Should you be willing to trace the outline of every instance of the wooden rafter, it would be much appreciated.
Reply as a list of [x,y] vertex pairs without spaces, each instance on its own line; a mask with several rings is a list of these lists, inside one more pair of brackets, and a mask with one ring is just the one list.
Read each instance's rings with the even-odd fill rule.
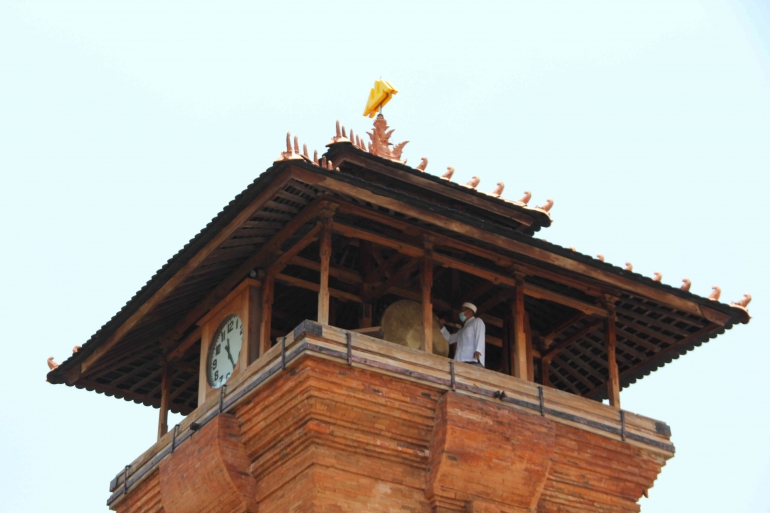
[[[698,316],[703,316],[702,306],[694,302],[648,284],[642,283],[616,272],[612,272],[567,256],[555,253],[549,249],[543,248],[508,237],[487,231],[474,225],[448,218],[438,213],[417,207],[389,197],[377,194],[367,189],[330,176],[322,176],[310,170],[293,165],[291,174],[298,180],[308,182],[328,190],[355,197],[378,206],[397,211],[402,214],[436,226],[441,226],[449,231],[460,233],[492,245],[506,248],[510,251],[560,268],[564,271],[584,276],[586,281],[596,280],[604,286],[630,291],[637,295],[657,301]],[[441,244],[437,239],[436,244]]]
[[[650,350],[656,353],[660,351],[661,347],[657,345],[650,341],[642,339],[642,338],[626,330],[620,325],[616,323],[616,333],[621,336],[625,339],[630,341],[648,350]],[[669,345],[674,342],[669,339],[660,337],[662,338],[660,339],[666,341]]]
[[[631,318],[631,326],[638,324],[645,323],[649,326],[656,326],[662,330],[668,331],[673,334],[685,337],[690,335],[691,332],[685,330],[671,324],[666,323],[658,319],[632,311],[628,309],[619,309],[618,315],[622,317]],[[660,332],[660,336],[665,337],[664,333]],[[670,314],[669,317],[674,318]]]
[[[370,241],[380,245],[389,247],[413,258],[420,258],[424,253],[422,249],[369,231],[335,222],[334,230],[347,236]],[[482,278],[497,284],[502,284],[515,287],[515,280],[511,277],[470,264],[443,254],[434,253],[434,262],[439,265],[462,271]],[[593,315],[606,316],[606,311],[599,307],[534,285],[526,284],[523,291],[526,295],[559,303]]]
[[404,284],[412,272],[420,261],[418,258],[413,258],[408,261],[388,279],[372,291],[372,298],[378,298],[385,294],[392,288]]
[[273,180],[274,181],[231,221],[223,228],[177,272],[171,277],[120,326],[87,357],[81,363],[78,375],[85,373],[146,315],[175,289],[212,253],[224,242],[246,221],[291,180],[291,171],[286,170]]
[[469,302],[473,302],[477,298],[481,296],[496,286],[494,283],[488,281],[484,281],[478,285],[462,296],[460,303]]
[[[644,360],[634,365],[630,366],[618,375],[621,380],[626,377],[632,375],[645,366],[654,365],[655,362],[665,358],[670,355],[679,351],[684,347],[706,336],[710,333],[715,331],[720,327],[717,323],[713,323],[692,334],[688,337],[677,342],[676,344],[661,350],[652,360]],[[596,387],[585,395],[589,397],[593,397],[602,391],[602,387]]]
[[579,340],[588,334],[599,329],[602,324],[602,320],[596,320],[591,322],[575,333],[549,348],[543,356],[544,359],[551,360],[568,346]]
[[[280,246],[300,228],[308,222],[318,216],[321,210],[328,207],[328,202],[315,200],[284,226],[273,238],[270,243],[264,245],[255,253],[238,266],[233,272],[193,308],[164,335],[163,339],[169,341],[175,341],[195,322],[220,301],[241,281],[245,278],[252,269],[280,248]],[[175,352],[172,348],[170,352]]]
[[[319,284],[284,274],[279,274],[275,276],[276,280],[287,284],[315,292],[319,292],[320,288]],[[330,296],[346,301],[351,301],[360,303],[362,300],[360,296],[347,292],[336,289],[330,288],[328,290]]]

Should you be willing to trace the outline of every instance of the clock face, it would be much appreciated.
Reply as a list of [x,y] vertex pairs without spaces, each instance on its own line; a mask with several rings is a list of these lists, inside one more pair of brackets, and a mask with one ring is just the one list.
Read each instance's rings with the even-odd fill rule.
[[206,367],[208,384],[215,389],[220,388],[231,376],[238,361],[242,346],[243,334],[242,322],[239,316],[235,314],[231,314],[224,319],[215,332],[209,347]]

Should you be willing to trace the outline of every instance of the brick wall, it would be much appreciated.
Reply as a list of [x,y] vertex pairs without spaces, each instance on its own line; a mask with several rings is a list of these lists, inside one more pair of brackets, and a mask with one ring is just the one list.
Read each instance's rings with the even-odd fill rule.
[[476,512],[489,513],[539,513],[638,512],[637,499],[651,486],[666,460],[644,449],[514,409],[500,403],[436,389],[399,377],[376,373],[319,358],[303,358],[258,391],[232,415],[219,415],[161,463],[161,468],[114,507],[120,513],[158,512],[173,513],[212,511],[227,512],[422,513]]

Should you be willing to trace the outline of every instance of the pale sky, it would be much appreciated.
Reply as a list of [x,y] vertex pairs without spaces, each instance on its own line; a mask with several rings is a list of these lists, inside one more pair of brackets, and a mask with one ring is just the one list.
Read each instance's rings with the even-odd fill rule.
[[0,0],[0,320],[6,389],[0,415],[0,510],[12,512],[105,512],[109,480],[155,441],[158,410],[45,381],[48,355],[61,362],[121,308],[156,271],[280,154],[287,130],[320,151],[332,136],[337,118],[360,134],[372,126],[361,114],[373,80],[385,77],[401,90],[383,111],[412,165],[428,156],[428,172],[439,174],[454,165],[456,182],[478,175],[486,192],[503,180],[506,198],[517,199],[525,189],[533,192],[533,205],[554,198],[553,225],[537,235],[621,266],[628,260],[645,276],[660,270],[664,282],[676,286],[687,276],[697,294],[708,295],[712,285],[721,285],[725,302],[752,293],[750,325],[738,326],[621,392],[622,408],[669,423],[677,451],[642,504],[643,513],[770,512],[770,389],[767,376],[770,279],[767,272],[770,164],[770,5],[760,0],[573,1],[359,2],[34,1]]

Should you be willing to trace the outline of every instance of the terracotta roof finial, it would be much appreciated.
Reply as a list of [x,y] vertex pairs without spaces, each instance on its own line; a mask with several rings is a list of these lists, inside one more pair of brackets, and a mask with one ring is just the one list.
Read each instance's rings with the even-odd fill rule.
[[480,183],[480,179],[478,176],[474,175],[471,179],[470,181],[465,184],[468,187],[475,189],[478,185]]
[[309,156],[307,146],[307,144],[303,143],[303,151],[302,155],[307,159],[309,160]]
[[72,350],[73,355],[74,354],[78,352],[81,348],[81,346],[79,345],[75,345]]
[[596,258],[602,262],[605,262],[605,258],[603,254],[600,253],[599,255],[598,253]]
[[713,286],[712,288],[712,292],[709,296],[708,299],[715,301],[718,301],[721,295],[721,288],[718,286]]
[[662,278],[662,274],[661,273],[656,271],[655,273],[654,271],[653,281],[657,282],[661,282]]
[[321,163],[321,167],[325,169],[326,167],[327,169],[327,160],[326,156],[322,156]]
[[347,139],[346,130],[345,126],[343,124],[342,126],[342,137]]
[[57,367],[58,369],[59,364],[54,361],[54,357],[52,356],[47,359],[47,363],[50,370],[55,370]]
[[552,207],[554,203],[552,199],[549,198],[544,205],[536,207],[536,208],[545,212],[549,212]]
[[633,271],[633,266],[631,262],[626,262],[625,266],[625,270],[628,271]]
[[420,171],[424,172],[428,164],[428,159],[425,157],[421,157],[421,162],[417,167],[416,169]]
[[687,278],[682,279],[683,285],[679,288],[684,291],[689,291],[691,286],[691,280]]
[[574,252],[576,252],[576,248],[571,246],[572,247],[569,247],[570,250]]
[[492,195],[499,198],[502,194],[504,189],[504,183],[499,181],[496,185],[495,189],[493,190]]
[[318,152],[319,151],[315,150],[314,151],[313,163],[317,165],[319,164],[318,157]]
[[532,196],[531,192],[529,190],[525,191],[524,192],[524,196],[519,200],[519,204],[520,203],[527,205],[530,200]]
[[742,307],[740,308],[746,309],[748,305],[751,301],[752,300],[752,296],[750,294],[746,293],[747,294],[744,294],[742,299],[736,302],[730,302],[731,306]]
[[451,181],[453,175],[455,171],[454,167],[450,166],[448,166],[446,172],[441,177],[448,180]]
[[290,132],[287,132],[286,139],[286,151],[282,152],[276,162],[281,161],[291,160],[298,159],[303,159],[299,153],[298,144],[298,139],[295,135],[294,146],[292,148],[291,140],[291,136]]

